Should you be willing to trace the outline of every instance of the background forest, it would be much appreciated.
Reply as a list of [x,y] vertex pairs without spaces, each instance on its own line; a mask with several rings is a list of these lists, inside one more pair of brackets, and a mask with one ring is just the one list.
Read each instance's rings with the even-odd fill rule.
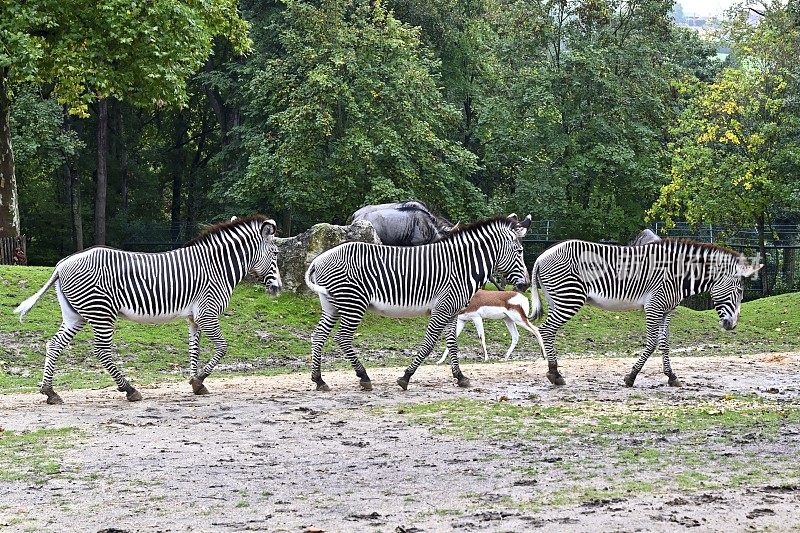
[[763,238],[775,222],[798,222],[800,149],[800,4],[780,1],[732,7],[711,40],[675,23],[672,0],[310,0],[108,1],[99,6],[77,0],[0,1],[4,15],[0,19],[0,235],[27,234],[30,264],[52,264],[72,251],[97,243],[121,246],[184,240],[202,223],[254,212],[271,214],[286,237],[321,221],[341,223],[362,204],[416,198],[455,222],[513,211],[556,221],[555,236],[623,240],[652,220],[756,226]]

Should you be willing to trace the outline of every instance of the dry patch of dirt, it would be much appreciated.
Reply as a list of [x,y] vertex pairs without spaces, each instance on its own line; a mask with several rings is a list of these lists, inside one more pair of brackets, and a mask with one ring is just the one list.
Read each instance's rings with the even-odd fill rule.
[[[756,395],[797,408],[800,395],[800,354],[675,358],[673,366],[686,387],[669,389],[654,360],[645,367],[634,388],[625,388],[621,382],[633,359],[565,359],[560,363],[568,385],[555,389],[545,378],[544,361],[464,365],[474,387],[468,390],[455,388],[446,366],[422,366],[405,393],[393,383],[403,370],[396,368],[370,369],[375,391],[360,392],[353,372],[327,372],[324,377],[334,391],[315,393],[307,374],[207,380],[211,396],[193,397],[188,383],[140,387],[144,401],[128,404],[116,389],[59,391],[66,404],[48,407],[39,394],[0,394],[0,426],[14,432],[77,427],[78,443],[59,452],[60,472],[43,478],[0,481],[0,526],[11,531],[98,531],[109,528],[131,531],[452,531],[520,531],[541,528],[576,531],[619,530],[665,531],[686,528],[723,531],[763,528],[786,529],[800,526],[800,485],[759,479],[734,486],[637,491],[612,498],[572,498],[534,506],[538,494],[556,494],[565,482],[563,469],[547,469],[550,463],[582,465],[587,458],[569,433],[545,444],[490,438],[466,439],[404,416],[404,407],[440,400],[502,401],[522,405],[563,406],[589,401],[612,405],[632,399],[667,407],[720,400],[733,395]],[[789,425],[762,447],[757,434],[749,439],[753,462],[767,454],[797,458],[800,451],[800,427]],[[645,466],[662,475],[673,466],[667,462]],[[586,486],[597,485],[588,473]]]

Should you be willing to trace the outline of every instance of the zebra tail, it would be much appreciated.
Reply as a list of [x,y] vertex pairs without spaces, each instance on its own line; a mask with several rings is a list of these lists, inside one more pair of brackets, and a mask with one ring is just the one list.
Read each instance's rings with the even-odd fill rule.
[[36,303],[43,294],[55,283],[58,278],[58,271],[56,268],[50,278],[40,290],[17,306],[13,311],[15,314],[19,314],[20,321],[21,323],[24,316]]
[[315,267],[313,262],[306,271],[305,276],[305,283],[310,289],[318,294],[327,295],[328,293],[327,289],[313,282],[311,279],[314,273]]
[[531,309],[528,318],[532,320],[538,320],[542,314],[542,307],[538,290],[538,274],[539,266],[537,261],[534,265],[531,272]]

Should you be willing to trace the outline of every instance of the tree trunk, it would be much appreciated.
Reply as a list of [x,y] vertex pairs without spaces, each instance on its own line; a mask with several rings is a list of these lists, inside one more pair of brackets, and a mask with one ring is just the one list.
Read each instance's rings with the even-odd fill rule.
[[[71,220],[73,245],[75,252],[84,250],[82,218],[81,199],[80,175],[75,169],[72,161],[66,158],[62,169],[69,197],[71,212]],[[68,133],[72,127],[72,120],[67,110],[66,106],[63,107],[63,129]]]
[[129,178],[130,171],[129,167],[127,147],[125,143],[124,130],[124,125],[121,102],[116,101],[113,107],[114,115],[114,128],[116,132],[116,140],[115,147],[120,167],[122,203],[122,209],[126,222],[129,203]]
[[18,237],[20,233],[20,220],[14,159],[12,145],[10,122],[10,108],[11,104],[8,83],[8,67],[0,69],[0,237]]
[[80,174],[76,172],[71,163],[65,163],[64,165],[69,185],[72,221],[73,244],[76,252],[84,249],[81,200]]
[[768,276],[767,274],[768,270],[768,259],[766,254],[765,235],[765,218],[763,213],[757,217],[757,225],[760,259],[760,261],[765,265],[759,273],[759,277],[761,284],[761,291],[763,296],[768,296],[770,292]]
[[189,170],[187,181],[186,210],[187,233],[186,236],[188,238],[195,233],[195,229],[197,221],[197,201],[198,197],[197,184],[197,174],[201,166],[204,165],[202,155],[205,148],[206,136],[206,121],[204,117],[201,127],[201,134],[197,142],[196,150],[191,164]]
[[173,242],[177,242],[180,235],[180,230],[182,199],[183,173],[186,166],[185,152],[183,146],[186,142],[186,136],[189,126],[183,111],[178,111],[175,122],[175,132],[174,145],[172,149],[172,188],[171,211],[171,237]]
[[97,104],[98,115],[97,126],[97,176],[95,202],[95,245],[106,245],[106,213],[108,178],[107,170],[108,148],[108,107],[106,99],[100,99]]
[[282,213],[281,222],[283,237],[290,237],[292,234],[292,212],[291,208],[287,207]]

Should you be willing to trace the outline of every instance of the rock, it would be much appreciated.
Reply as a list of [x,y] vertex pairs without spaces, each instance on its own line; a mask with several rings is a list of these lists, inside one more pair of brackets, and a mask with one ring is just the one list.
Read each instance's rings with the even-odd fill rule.
[[354,241],[381,244],[380,240],[371,224],[366,221],[357,221],[347,226],[338,226],[325,223],[317,224],[305,232],[290,238],[275,238],[279,250],[278,262],[283,284],[283,290],[301,294],[311,294],[305,283],[304,278],[305,272],[313,259],[323,252],[328,250],[342,243]]

